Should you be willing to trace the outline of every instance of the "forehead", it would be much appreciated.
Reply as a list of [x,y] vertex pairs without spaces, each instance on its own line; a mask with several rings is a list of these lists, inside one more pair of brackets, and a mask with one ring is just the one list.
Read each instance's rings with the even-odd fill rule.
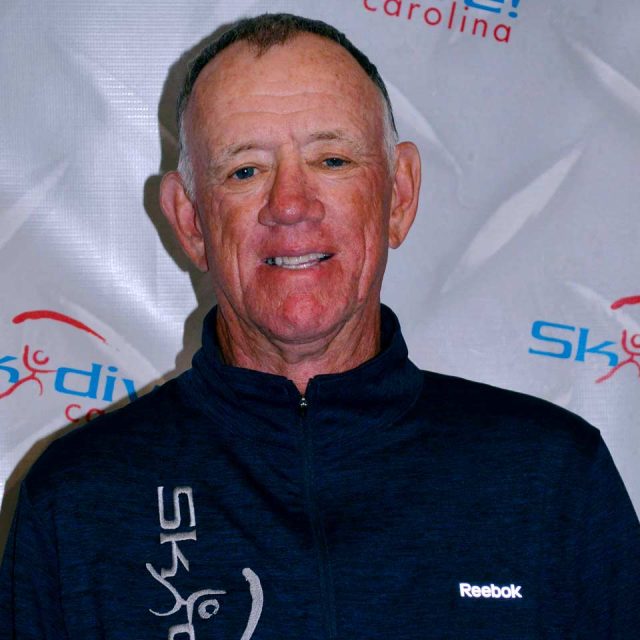
[[329,39],[312,34],[302,34],[281,45],[274,45],[259,56],[254,46],[246,42],[238,42],[227,48],[207,64],[196,81],[185,115],[192,133],[197,133],[201,127],[209,123],[232,124],[231,115],[249,118],[267,114],[285,116],[296,116],[304,113],[315,118],[338,119],[342,116],[361,122],[362,128],[381,123],[384,105],[380,91],[348,51]]

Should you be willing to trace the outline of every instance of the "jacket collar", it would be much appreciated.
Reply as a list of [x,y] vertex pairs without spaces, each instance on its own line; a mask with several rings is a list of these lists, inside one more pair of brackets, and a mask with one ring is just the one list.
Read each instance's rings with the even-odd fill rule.
[[193,358],[193,367],[180,381],[188,402],[237,433],[287,446],[295,445],[292,436],[300,432],[300,427],[305,423],[311,427],[318,441],[331,441],[338,437],[349,437],[357,433],[393,423],[413,405],[422,387],[422,374],[410,360],[397,317],[389,308],[381,304],[381,353],[353,369],[342,373],[319,375],[311,379],[305,395],[307,406],[303,412],[300,407],[301,396],[293,382],[281,376],[227,365],[223,362],[216,332],[216,307],[209,312],[204,322],[202,347]]

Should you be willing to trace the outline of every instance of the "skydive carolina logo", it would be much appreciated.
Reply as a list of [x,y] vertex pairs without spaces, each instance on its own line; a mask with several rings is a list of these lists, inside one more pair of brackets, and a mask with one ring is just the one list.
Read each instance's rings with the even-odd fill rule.
[[[493,38],[495,42],[509,43],[511,38],[512,23],[519,15],[518,10],[522,0],[442,0],[439,6],[429,5],[424,2],[411,2],[407,0],[362,0],[362,8],[369,12],[385,16],[420,22],[429,27],[438,27],[482,38]],[[508,23],[501,22],[495,23],[488,18],[500,17],[504,13],[509,18]]]
[[[53,391],[58,394],[111,403],[115,400],[114,394],[120,394],[124,391],[130,401],[135,400],[137,396],[133,380],[115,375],[118,371],[116,366],[92,362],[88,369],[80,369],[67,366],[54,366],[43,349],[35,347],[31,344],[24,344],[20,358],[15,355],[6,355],[0,358],[0,400],[7,398],[23,387],[33,388],[39,396],[43,396],[47,387],[45,383],[52,382]],[[85,324],[67,315],[52,310],[33,310],[18,314],[11,321],[16,325],[32,321],[50,322],[71,327],[81,333],[107,345],[107,340],[100,334]],[[65,408],[64,415],[69,422],[76,423],[89,420],[104,413],[104,409],[94,407],[88,408],[74,401]]]
[[[604,357],[609,368],[594,381],[599,384],[611,379],[622,370],[634,367],[640,379],[640,333],[632,333],[626,328],[622,330],[619,341],[623,356],[611,348],[617,345],[617,341],[592,339],[592,330],[587,327],[581,327],[549,321],[538,320],[532,323],[531,336],[537,341],[544,344],[546,348],[529,348],[529,353],[533,355],[563,359],[571,359],[577,362],[586,362],[586,358],[599,357],[601,362]],[[640,295],[635,295],[622,298],[612,303],[610,308],[614,311],[631,306],[640,305]]]

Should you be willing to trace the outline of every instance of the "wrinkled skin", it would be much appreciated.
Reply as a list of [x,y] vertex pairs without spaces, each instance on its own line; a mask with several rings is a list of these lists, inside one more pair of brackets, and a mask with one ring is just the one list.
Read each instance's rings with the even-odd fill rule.
[[[293,380],[302,393],[312,375],[348,370],[376,354],[379,347],[379,296],[389,246],[396,247],[403,241],[416,213],[421,166],[417,150],[411,142],[398,145],[390,166],[384,144],[384,109],[381,94],[350,54],[332,41],[305,33],[258,56],[247,42],[236,43],[211,60],[198,77],[185,114],[185,132],[194,174],[195,192],[190,200],[176,171],[164,176],[160,195],[163,209],[185,251],[199,269],[210,272],[219,308],[219,335],[225,358],[230,364],[281,374]],[[298,269],[272,263],[277,256],[286,260],[309,256]]]

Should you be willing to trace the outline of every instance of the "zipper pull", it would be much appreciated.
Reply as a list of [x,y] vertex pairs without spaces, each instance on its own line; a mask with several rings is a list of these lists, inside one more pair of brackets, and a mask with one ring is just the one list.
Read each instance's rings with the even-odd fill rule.
[[301,396],[299,401],[298,408],[299,415],[302,417],[305,417],[307,412],[308,404],[307,400],[305,396]]

